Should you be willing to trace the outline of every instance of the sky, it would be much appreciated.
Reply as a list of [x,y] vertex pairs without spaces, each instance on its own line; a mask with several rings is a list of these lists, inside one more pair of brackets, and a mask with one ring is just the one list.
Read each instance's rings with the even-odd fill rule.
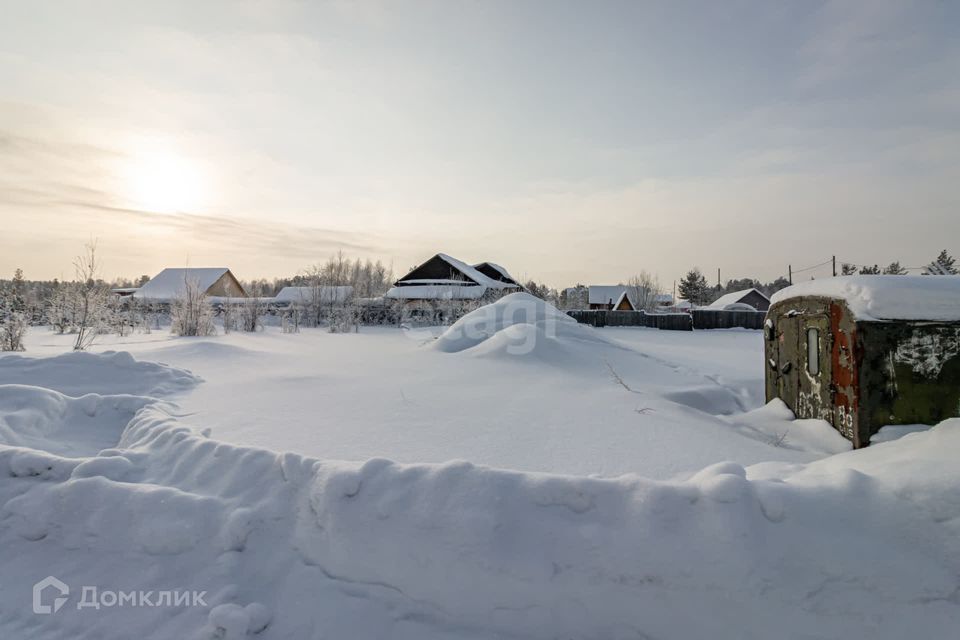
[[[441,251],[471,262],[495,261],[519,276],[558,286],[623,282],[643,269],[657,275],[667,288],[694,265],[711,279],[753,277],[766,280],[831,259],[866,264],[924,265],[943,248],[960,255],[960,2],[883,0],[748,2],[508,0],[128,1],[29,2],[0,0],[0,273],[5,278],[20,266],[28,279],[73,277],[72,260],[95,238],[105,278],[151,275],[168,266],[228,266],[242,279],[293,275],[337,252],[391,263],[398,274]],[[798,273],[799,278],[828,275],[828,266]]]

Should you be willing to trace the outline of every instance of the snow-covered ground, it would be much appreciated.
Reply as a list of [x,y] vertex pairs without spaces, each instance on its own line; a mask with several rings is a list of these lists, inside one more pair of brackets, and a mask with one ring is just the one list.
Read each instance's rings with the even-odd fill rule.
[[[855,453],[826,423],[794,420],[783,405],[762,406],[762,338],[758,331],[671,332],[639,329],[594,329],[568,322],[544,304],[513,297],[522,313],[501,306],[467,318],[445,331],[363,328],[359,334],[265,332],[188,340],[155,334],[102,339],[90,354],[70,354],[69,340],[38,329],[29,334],[27,355],[0,357],[0,638],[492,638],[855,638],[956,638],[960,616],[960,419],[917,432],[887,430],[883,443]],[[202,606],[80,606],[84,585],[104,591],[207,591]],[[57,613],[35,614],[31,586],[50,574],[71,586],[67,602]]]

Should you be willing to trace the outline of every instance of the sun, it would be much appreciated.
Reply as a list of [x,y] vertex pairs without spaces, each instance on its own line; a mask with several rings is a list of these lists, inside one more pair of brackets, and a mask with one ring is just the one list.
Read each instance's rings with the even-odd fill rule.
[[201,169],[197,164],[174,150],[161,145],[148,145],[144,144],[135,151],[126,166],[125,179],[129,197],[137,208],[160,213],[175,213],[195,210],[203,204],[205,180]]

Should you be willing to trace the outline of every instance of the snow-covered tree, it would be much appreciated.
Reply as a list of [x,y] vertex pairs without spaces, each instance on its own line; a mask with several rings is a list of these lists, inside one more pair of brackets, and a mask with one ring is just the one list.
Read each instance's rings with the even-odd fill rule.
[[171,332],[179,336],[206,336],[215,335],[216,331],[213,321],[213,311],[205,292],[195,279],[185,279],[183,288],[178,296],[171,304]]
[[25,351],[24,340],[28,325],[25,315],[21,312],[14,312],[10,311],[0,321],[0,351],[10,352]]
[[650,310],[656,307],[657,298],[662,292],[662,288],[658,279],[645,270],[641,270],[638,274],[629,278],[627,285],[627,294],[635,306],[637,310]]
[[888,275],[904,275],[908,273],[906,269],[902,267],[899,261],[893,261],[888,266],[883,269],[883,274]]
[[841,275],[845,276],[852,275],[856,274],[858,270],[856,265],[848,263],[841,263]]
[[955,266],[955,260],[945,249],[940,252],[937,258],[926,267],[924,271],[924,275],[956,275],[958,272]]
[[587,287],[578,283],[577,285],[565,289],[558,295],[559,308],[567,310],[576,310],[587,309],[589,305],[589,291]]
[[24,351],[24,337],[26,333],[28,324],[25,312],[26,307],[24,293],[24,284],[22,271],[18,268],[15,272],[14,277],[9,286],[0,292],[0,351]]
[[881,269],[878,265],[868,266],[870,265],[865,265],[859,268],[859,274],[864,275],[876,275],[881,273]]
[[73,317],[76,339],[74,343],[74,350],[78,351],[87,349],[94,341],[103,328],[109,291],[103,282],[98,279],[100,267],[96,253],[96,241],[86,244],[84,254],[77,257],[74,263],[77,280],[73,289],[73,305],[75,310]]
[[[262,328],[262,318],[267,312],[267,306],[263,299],[264,293],[263,287],[261,283],[254,283],[247,292],[248,296],[242,303],[240,307],[240,320],[242,330],[248,332],[254,332]],[[229,300],[226,307],[230,306]]]

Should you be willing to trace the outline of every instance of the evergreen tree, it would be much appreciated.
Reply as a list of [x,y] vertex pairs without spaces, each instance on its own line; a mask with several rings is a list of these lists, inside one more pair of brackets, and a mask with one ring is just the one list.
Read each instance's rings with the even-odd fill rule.
[[707,297],[709,293],[709,286],[704,276],[700,270],[695,267],[685,275],[678,285],[678,291],[681,297],[693,304],[698,305],[703,305],[707,303]]
[[907,274],[907,270],[901,266],[898,261],[894,261],[887,266],[883,270],[883,274],[888,275],[903,275]]
[[935,261],[931,262],[925,269],[925,274],[930,275],[956,275],[958,272],[955,266],[955,260],[944,248],[940,253]]
[[25,287],[22,269],[16,268],[11,285],[11,298],[10,307],[13,312],[24,312],[26,307],[25,294]]
[[843,263],[841,266],[841,275],[845,276],[857,274],[857,269],[856,265],[851,264],[847,263]]
[[881,270],[878,265],[869,266],[865,265],[860,268],[859,274],[864,275],[873,275],[880,274]]

